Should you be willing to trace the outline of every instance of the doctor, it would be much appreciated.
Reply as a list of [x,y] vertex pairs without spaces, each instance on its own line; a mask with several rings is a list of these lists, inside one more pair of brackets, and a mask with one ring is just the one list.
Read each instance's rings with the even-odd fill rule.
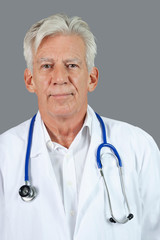
[[[105,126],[107,141],[115,147],[119,154],[123,166],[121,178],[119,171],[117,159],[112,148],[104,147],[100,153],[101,161],[103,168],[103,175],[97,165],[97,148],[103,141],[102,124],[91,107],[87,105],[87,93],[95,90],[98,80],[98,70],[94,65],[94,58],[96,54],[96,46],[93,35],[90,31],[87,24],[78,17],[70,18],[66,16],[57,14],[40,21],[32,26],[25,36],[24,43],[24,54],[27,64],[27,68],[24,73],[25,84],[28,91],[37,94],[39,110],[34,121],[32,142],[29,157],[29,184],[33,187],[31,194],[35,191],[34,200],[26,202],[27,197],[23,199],[20,187],[24,185],[24,169],[29,130],[31,119],[11,129],[0,136],[0,240],[29,240],[33,239],[44,240],[120,240],[160,240],[160,153],[152,137],[142,130],[129,124],[105,118],[102,118]],[[124,224],[109,221],[113,212],[116,219],[123,221],[128,213],[132,214],[130,219]],[[112,211],[110,207],[111,202]]]

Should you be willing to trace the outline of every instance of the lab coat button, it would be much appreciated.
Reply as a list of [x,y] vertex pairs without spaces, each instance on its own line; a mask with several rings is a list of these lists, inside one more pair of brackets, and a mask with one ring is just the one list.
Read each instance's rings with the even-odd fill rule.
[[71,209],[70,214],[73,218],[75,216],[75,212],[76,211],[72,210]]
[[67,159],[70,158],[70,153],[67,153],[66,156]]
[[72,186],[72,182],[70,181],[67,182],[68,186]]

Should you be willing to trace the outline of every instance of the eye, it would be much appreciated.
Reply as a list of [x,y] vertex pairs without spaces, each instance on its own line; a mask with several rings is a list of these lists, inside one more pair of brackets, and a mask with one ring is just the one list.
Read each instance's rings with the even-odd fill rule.
[[73,69],[71,68],[77,68],[79,66],[76,64],[69,64],[68,67],[69,68]]
[[46,64],[42,65],[42,68],[47,69],[53,68],[52,67],[52,65],[50,64]]

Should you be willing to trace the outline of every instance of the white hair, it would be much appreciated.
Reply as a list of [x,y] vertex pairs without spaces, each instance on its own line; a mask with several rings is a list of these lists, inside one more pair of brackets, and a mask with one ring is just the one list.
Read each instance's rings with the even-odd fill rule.
[[68,16],[60,14],[57,14],[41,20],[33,25],[32,26],[26,34],[25,38],[24,39],[24,55],[27,65],[27,66],[32,72],[33,68],[33,50],[35,54],[40,44],[45,37],[58,34],[69,35],[75,34],[81,37],[84,41],[86,48],[86,62],[88,70],[89,72],[93,68],[95,56],[97,52],[97,47],[95,42],[95,38],[91,31],[90,30],[88,24],[80,18],[79,17],[75,17],[69,18]]

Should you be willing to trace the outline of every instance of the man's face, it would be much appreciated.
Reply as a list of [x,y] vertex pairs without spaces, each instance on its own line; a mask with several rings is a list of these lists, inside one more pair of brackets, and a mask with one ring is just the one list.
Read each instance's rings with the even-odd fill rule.
[[98,77],[98,70],[95,68],[92,69],[91,73],[89,73],[87,68],[86,61],[86,52],[85,45],[81,37],[74,35],[57,35],[55,36],[50,36],[43,39],[36,53],[37,54],[33,54],[33,75],[27,68],[25,71],[25,81],[27,89],[31,92],[35,92],[38,98],[39,109],[41,113],[49,115],[53,117],[68,117],[80,113],[84,114],[86,110],[87,106],[87,95],[88,91],[93,91],[97,85]]

